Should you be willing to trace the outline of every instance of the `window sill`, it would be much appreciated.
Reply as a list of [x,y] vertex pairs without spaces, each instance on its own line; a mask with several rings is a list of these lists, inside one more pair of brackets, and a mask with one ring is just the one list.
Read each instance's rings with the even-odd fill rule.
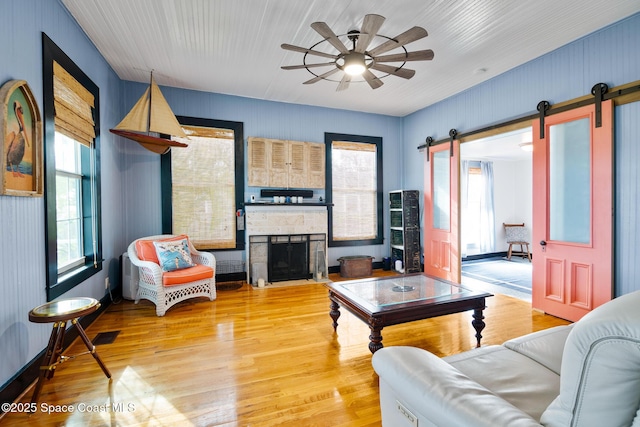
[[82,266],[57,277],[57,281],[54,285],[49,285],[47,291],[47,299],[50,301],[62,295],[102,270],[102,261],[99,261],[95,267],[92,263]]

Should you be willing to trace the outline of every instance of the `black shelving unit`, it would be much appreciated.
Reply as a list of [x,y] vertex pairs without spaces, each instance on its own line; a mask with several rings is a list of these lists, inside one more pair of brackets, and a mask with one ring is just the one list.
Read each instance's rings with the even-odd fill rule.
[[402,261],[405,273],[412,273],[421,272],[420,245],[419,200],[419,191],[415,190],[398,190],[389,192],[390,222],[390,244],[392,268],[393,268],[397,259]]

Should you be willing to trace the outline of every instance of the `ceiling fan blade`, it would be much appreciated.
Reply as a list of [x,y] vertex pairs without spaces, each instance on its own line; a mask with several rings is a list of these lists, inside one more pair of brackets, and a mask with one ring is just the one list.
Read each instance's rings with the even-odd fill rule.
[[297,46],[288,44],[283,44],[282,43],[281,48],[292,51],[297,52],[306,53],[327,58],[335,59],[337,55],[328,54],[323,52],[318,51],[307,48]]
[[384,43],[378,46],[369,52],[370,56],[375,56],[384,53],[393,49],[426,37],[428,35],[427,31],[423,28],[416,26],[395,37],[395,38]]
[[364,17],[363,24],[361,30],[361,32],[358,38],[355,51],[361,53],[365,53],[366,49],[375,36],[386,19],[382,16],[374,14],[369,14]]
[[315,22],[310,25],[316,31],[338,50],[340,53],[347,54],[350,52],[343,43],[339,39],[337,36],[325,22]]
[[370,68],[386,73],[407,79],[411,79],[415,74],[415,70],[404,68],[399,68],[382,64],[373,63]]
[[434,58],[434,52],[431,50],[423,50],[421,51],[394,54],[376,57],[374,58],[375,62],[390,62],[413,61],[430,60]]
[[339,71],[340,71],[337,67],[321,75],[315,77],[309,80],[304,82],[303,84],[312,84],[324,79]]
[[306,64],[287,66],[281,66],[281,69],[286,70],[291,70],[300,69],[311,68],[335,65],[335,62],[329,62],[325,63]]
[[349,87],[349,84],[351,80],[351,76],[349,74],[345,73],[341,81],[337,87],[336,91],[340,91],[345,90]]
[[368,70],[366,70],[363,74],[364,79],[365,79],[372,89],[376,89],[383,85],[383,82],[372,73]]

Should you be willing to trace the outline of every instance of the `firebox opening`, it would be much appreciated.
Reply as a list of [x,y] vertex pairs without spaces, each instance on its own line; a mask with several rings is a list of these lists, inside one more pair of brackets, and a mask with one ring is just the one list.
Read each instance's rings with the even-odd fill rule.
[[268,272],[269,280],[273,282],[300,279],[307,279],[311,277],[309,273],[309,235],[273,235],[269,236],[268,251]]

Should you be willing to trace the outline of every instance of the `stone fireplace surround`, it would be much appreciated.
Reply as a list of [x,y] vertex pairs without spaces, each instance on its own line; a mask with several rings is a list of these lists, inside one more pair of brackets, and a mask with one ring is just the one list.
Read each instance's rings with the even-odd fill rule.
[[[323,204],[310,205],[256,203],[245,205],[245,234],[247,253],[247,282],[253,284],[257,283],[258,275],[267,280],[266,265],[266,245],[258,245],[254,244],[252,249],[251,237],[278,235],[294,235],[299,234],[324,235],[322,246],[325,270],[322,277],[326,279],[327,253],[327,247],[328,219],[327,206]],[[313,258],[310,262],[310,273],[315,271],[315,246],[310,249],[310,253]]]

